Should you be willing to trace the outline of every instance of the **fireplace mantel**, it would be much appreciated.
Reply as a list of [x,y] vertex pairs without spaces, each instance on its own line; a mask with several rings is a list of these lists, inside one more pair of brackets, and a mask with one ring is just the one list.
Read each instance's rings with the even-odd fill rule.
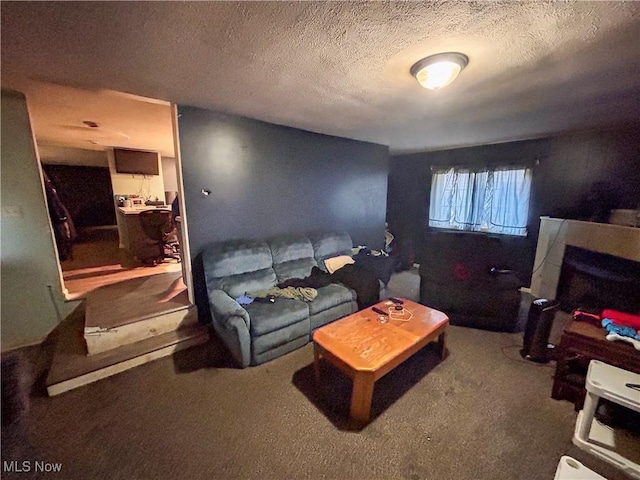
[[541,220],[533,272],[531,282],[531,292],[533,296],[552,299],[556,298],[557,288],[566,244],[635,261],[640,262],[640,228],[609,224],[562,219],[543,216]]

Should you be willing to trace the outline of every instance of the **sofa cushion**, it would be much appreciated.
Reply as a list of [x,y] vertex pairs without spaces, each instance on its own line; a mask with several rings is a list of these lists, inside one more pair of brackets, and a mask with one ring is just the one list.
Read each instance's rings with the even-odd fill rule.
[[308,237],[301,235],[282,235],[284,236],[273,237],[267,241],[271,250],[274,269],[279,283],[292,278],[305,278],[310,274],[311,270],[316,264],[312,245]]
[[306,278],[311,274],[311,270],[317,265],[313,258],[300,258],[302,259],[294,260],[280,264],[274,264],[274,269],[277,277],[278,283],[284,282],[285,280]]
[[231,297],[235,299],[247,293],[268,290],[272,288],[276,285],[276,276],[273,268],[267,268],[261,270],[219,278],[207,278],[207,287],[209,291],[217,289],[223,290],[228,293]]
[[266,241],[254,240],[231,240],[215,243],[210,245],[205,248],[202,255],[205,274],[207,278],[216,278],[256,271],[272,267],[273,262],[270,248]]
[[301,235],[287,235],[272,238],[266,241],[270,248],[274,264],[280,264],[304,258],[314,258],[314,253],[312,245],[308,237]]
[[356,300],[356,295],[354,291],[349,289],[342,285],[336,284],[330,284],[330,285],[317,289],[318,295],[313,301],[309,303],[309,311],[312,316],[318,313],[344,303],[348,303]]
[[357,311],[357,305],[355,301],[346,303],[335,306],[327,310],[322,311],[310,316],[310,330],[308,338],[311,342],[313,339],[313,333],[316,329],[334,321],[340,318],[342,318]]
[[289,327],[284,331],[273,332],[255,339],[253,345],[253,352],[251,362],[252,365],[257,365],[279,357],[295,350],[303,346],[309,342],[309,336],[306,332],[297,338],[294,336],[309,328],[306,321],[300,322]]
[[[253,336],[251,349],[252,351],[252,364],[257,364],[261,363],[267,359],[283,354],[298,348],[308,342],[309,338],[310,323],[309,318],[305,319],[264,335],[257,336]],[[266,352],[274,352],[275,350],[276,355],[271,355]]]
[[308,318],[309,310],[306,303],[295,300],[280,298],[276,298],[274,303],[266,302],[255,302],[245,307],[251,319],[250,332],[252,336],[260,336],[283,328]]
[[313,247],[315,260],[320,268],[325,269],[324,260],[339,255],[350,255],[353,247],[351,237],[345,232],[340,232],[316,232],[309,234],[309,238]]

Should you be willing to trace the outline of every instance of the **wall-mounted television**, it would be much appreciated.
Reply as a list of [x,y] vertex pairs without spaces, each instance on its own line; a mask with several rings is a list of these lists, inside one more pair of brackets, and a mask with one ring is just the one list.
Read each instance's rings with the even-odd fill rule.
[[118,148],[114,148],[115,167],[117,173],[149,175],[159,175],[159,154],[156,152],[135,150]]

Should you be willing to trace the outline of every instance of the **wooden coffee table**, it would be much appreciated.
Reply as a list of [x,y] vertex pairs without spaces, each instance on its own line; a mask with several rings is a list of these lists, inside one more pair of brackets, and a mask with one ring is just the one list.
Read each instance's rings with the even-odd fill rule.
[[431,342],[437,341],[441,360],[445,358],[445,339],[449,318],[444,313],[402,298],[404,311],[395,311],[393,302],[387,301],[380,302],[374,306],[390,314],[387,323],[382,323],[378,314],[370,308],[364,309],[318,329],[313,333],[314,349],[314,366],[316,381],[320,381],[319,359],[324,358],[340,369],[353,380],[353,386],[350,410],[350,420],[359,425],[369,422],[374,383]]

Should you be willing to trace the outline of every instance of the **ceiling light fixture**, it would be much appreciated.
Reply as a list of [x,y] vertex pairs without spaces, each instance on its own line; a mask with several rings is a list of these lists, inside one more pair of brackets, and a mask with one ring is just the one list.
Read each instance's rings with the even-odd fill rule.
[[422,87],[429,89],[438,89],[448,85],[453,82],[460,72],[465,68],[468,63],[468,57],[463,54],[454,52],[436,54],[422,59],[415,63],[411,68],[410,73],[415,77]]

